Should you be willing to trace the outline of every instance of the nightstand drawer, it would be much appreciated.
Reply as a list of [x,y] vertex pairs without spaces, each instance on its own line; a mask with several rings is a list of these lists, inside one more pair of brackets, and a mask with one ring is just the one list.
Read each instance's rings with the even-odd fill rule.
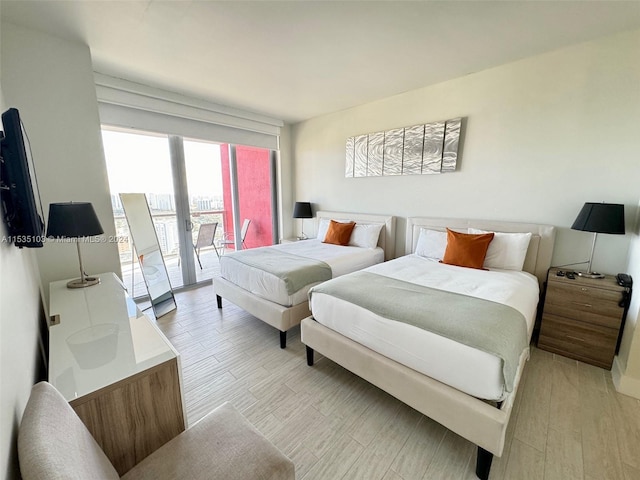
[[610,368],[614,356],[618,333],[617,329],[604,327],[550,314],[545,311],[543,317],[538,347],[601,366],[605,368]]
[[563,305],[551,303],[545,303],[544,309],[544,313],[564,317],[575,320],[614,329],[619,329],[621,322],[621,315],[624,310],[618,306],[616,312],[613,316],[609,314],[602,314],[602,309],[585,307],[578,308],[574,305]]
[[579,311],[620,318],[623,310],[619,305],[622,295],[621,291],[616,291],[555,283],[553,283],[553,288],[548,288],[545,304],[553,304],[559,306],[572,308]]

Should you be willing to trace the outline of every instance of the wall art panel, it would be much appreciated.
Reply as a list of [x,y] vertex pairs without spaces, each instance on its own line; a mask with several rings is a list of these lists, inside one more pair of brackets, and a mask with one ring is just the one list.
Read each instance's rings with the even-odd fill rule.
[[404,138],[404,129],[400,128],[401,129],[395,129],[384,132],[384,145],[383,168],[383,176],[401,175],[402,173],[403,150]]
[[423,151],[422,174],[437,174],[441,173],[441,168],[443,160],[443,142],[445,131],[445,122],[436,122],[434,123],[426,124],[423,140]]
[[402,173],[404,175],[420,174],[422,170],[423,152],[424,125],[418,125],[405,128]]
[[435,174],[455,172],[457,164],[462,121],[462,116],[451,120],[434,122],[349,137],[346,144],[346,156],[345,177],[351,177],[410,175],[419,174]]
[[444,142],[442,168],[442,172],[452,172],[456,169],[461,128],[461,118],[455,118],[457,119],[448,120],[446,124]]
[[383,172],[383,160],[384,138],[384,132],[377,132],[369,135],[368,142],[368,153],[367,176],[382,176]]
[[368,144],[368,135],[361,135],[355,137],[354,160],[354,177],[365,177],[367,174],[367,166]]
[[354,159],[355,137],[348,137],[346,144],[346,161],[345,176],[348,178],[354,176]]

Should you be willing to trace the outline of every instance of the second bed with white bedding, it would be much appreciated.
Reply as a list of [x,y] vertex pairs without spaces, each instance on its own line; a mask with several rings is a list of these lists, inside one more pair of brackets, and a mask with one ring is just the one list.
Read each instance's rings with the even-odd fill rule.
[[[491,354],[417,327],[385,318],[355,304],[328,295],[315,293],[311,298],[311,308],[315,321],[397,362],[473,396],[488,400],[502,401],[506,395],[501,359]],[[479,270],[446,265],[413,254],[368,268],[366,271],[427,287],[475,297],[511,306],[523,315],[527,326],[527,341],[531,337],[539,295],[538,278],[526,272],[502,270]]]
[[[342,246],[325,243],[315,239],[301,241],[260,248],[284,252],[302,257],[325,262],[331,269],[333,278],[377,264],[384,260],[384,249],[377,247],[372,249],[349,246]],[[310,284],[289,295],[286,283],[280,278],[268,272],[235,260],[234,253],[220,257],[221,277],[253,294],[284,306],[295,305],[306,301],[308,292],[314,284]]]

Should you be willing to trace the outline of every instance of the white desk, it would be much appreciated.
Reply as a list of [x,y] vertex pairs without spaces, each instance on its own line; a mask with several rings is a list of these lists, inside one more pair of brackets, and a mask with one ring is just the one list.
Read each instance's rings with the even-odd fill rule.
[[101,284],[81,289],[67,289],[65,280],[50,283],[50,312],[52,323],[49,328],[49,382],[59,390],[82,419],[121,475],[149,454],[185,429],[186,422],[179,355],[154,322],[139,310],[116,275],[112,273],[101,273]]

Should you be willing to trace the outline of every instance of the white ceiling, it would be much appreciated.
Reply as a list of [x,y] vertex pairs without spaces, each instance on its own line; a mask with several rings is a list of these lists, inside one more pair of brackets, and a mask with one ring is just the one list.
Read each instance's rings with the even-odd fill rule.
[[369,102],[587,40],[640,27],[640,2],[604,1],[306,1],[56,1],[0,0],[2,20],[90,45],[95,71],[218,103],[272,116],[291,123]]

